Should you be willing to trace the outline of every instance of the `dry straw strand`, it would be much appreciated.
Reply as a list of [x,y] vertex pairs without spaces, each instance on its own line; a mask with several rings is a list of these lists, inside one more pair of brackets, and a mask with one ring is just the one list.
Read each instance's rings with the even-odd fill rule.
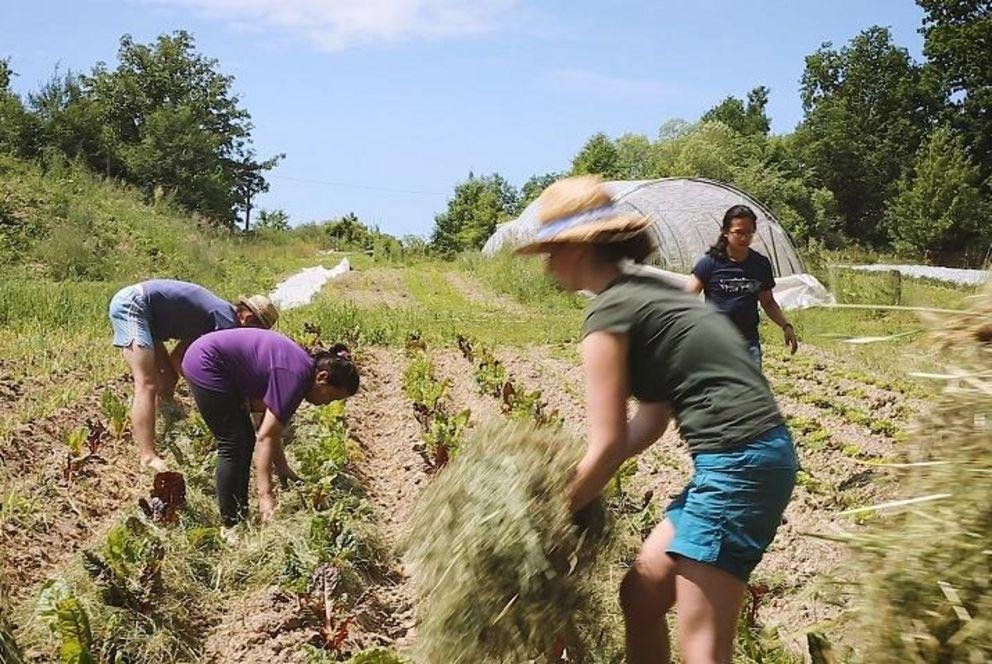
[[918,428],[915,441],[916,465],[901,484],[908,495],[942,497],[884,518],[866,537],[855,542],[855,558],[864,591],[859,614],[860,660],[875,663],[918,662],[927,663],[992,661],[992,513],[992,435],[987,424],[992,413],[992,291],[986,290],[981,297],[970,300],[971,309],[935,321],[930,344],[945,357],[946,373],[929,375],[949,382]]

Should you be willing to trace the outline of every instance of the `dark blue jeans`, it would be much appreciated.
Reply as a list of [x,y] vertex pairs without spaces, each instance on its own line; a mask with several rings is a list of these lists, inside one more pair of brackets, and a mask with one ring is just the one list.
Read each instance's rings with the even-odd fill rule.
[[217,442],[217,463],[215,477],[217,488],[217,498],[223,525],[229,527],[245,519],[248,513],[248,499],[249,475],[256,438],[254,428],[243,398],[236,395],[208,390],[189,382],[191,393],[204,420]]

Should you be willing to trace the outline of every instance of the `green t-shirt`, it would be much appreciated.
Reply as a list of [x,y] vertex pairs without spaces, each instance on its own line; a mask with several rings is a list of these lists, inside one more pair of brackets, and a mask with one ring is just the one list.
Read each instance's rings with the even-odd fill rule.
[[649,275],[627,274],[617,279],[593,299],[586,312],[584,331],[586,335],[600,330],[629,335],[629,379],[632,395],[642,402],[670,402],[681,433],[692,453],[727,449],[746,442],[784,422],[767,382],[754,360],[748,355],[743,338],[727,318],[711,306]]

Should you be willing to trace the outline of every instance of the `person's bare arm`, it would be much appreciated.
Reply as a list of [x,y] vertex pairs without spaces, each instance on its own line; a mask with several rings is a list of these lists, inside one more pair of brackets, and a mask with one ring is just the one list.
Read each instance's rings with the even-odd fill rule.
[[794,354],[798,348],[798,340],[795,334],[794,328],[785,316],[780,306],[774,298],[772,290],[768,289],[763,289],[759,292],[758,299],[763,309],[770,319],[778,325],[783,331],[785,344],[790,347],[791,353]]
[[268,522],[273,517],[275,506],[274,489],[272,475],[273,469],[280,457],[285,464],[285,458],[281,443],[284,426],[278,419],[271,410],[267,410],[258,431],[257,440],[254,456],[254,464],[256,475],[256,482],[259,500],[259,513],[263,522]]
[[600,493],[628,455],[627,404],[627,354],[628,336],[599,331],[587,336],[581,346],[586,388],[588,442],[586,452],[578,466],[570,487],[570,506],[573,511],[577,511],[589,503]]
[[704,289],[704,285],[695,274],[690,274],[683,288],[685,292],[698,295]]
[[627,458],[632,457],[642,452],[661,437],[666,430],[671,418],[672,413],[670,404],[666,402],[658,402],[656,403],[639,403],[634,415],[627,423]]

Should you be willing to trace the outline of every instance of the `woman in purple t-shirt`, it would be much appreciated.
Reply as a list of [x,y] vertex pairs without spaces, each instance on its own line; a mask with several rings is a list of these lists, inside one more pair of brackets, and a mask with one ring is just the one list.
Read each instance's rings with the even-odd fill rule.
[[[170,403],[179,377],[179,369],[185,350],[194,339],[208,332],[236,327],[271,327],[278,319],[278,312],[265,295],[241,296],[232,305],[200,285],[174,280],[156,279],[125,287],[116,293],[109,304],[109,314],[114,334],[113,345],[121,349],[133,376],[135,388],[131,416],[133,437],[138,447],[141,464],[160,472],[166,469],[165,461],[155,451],[155,415],[157,402]],[[178,340],[172,350],[168,352],[164,343],[170,340]]]
[[[204,421],[217,440],[218,461],[216,471],[217,497],[224,527],[229,528],[246,518],[248,510],[249,470],[254,452],[260,516],[263,522],[270,520],[275,507],[271,471],[286,482],[298,479],[288,465],[282,446],[282,435],[290,419],[304,400],[317,405],[322,405],[354,395],[358,391],[359,375],[346,346],[340,345],[312,355],[286,336],[264,329],[237,328],[206,334],[191,344],[182,363],[183,372]],[[246,403],[253,400],[264,402],[266,411],[256,435]]]

